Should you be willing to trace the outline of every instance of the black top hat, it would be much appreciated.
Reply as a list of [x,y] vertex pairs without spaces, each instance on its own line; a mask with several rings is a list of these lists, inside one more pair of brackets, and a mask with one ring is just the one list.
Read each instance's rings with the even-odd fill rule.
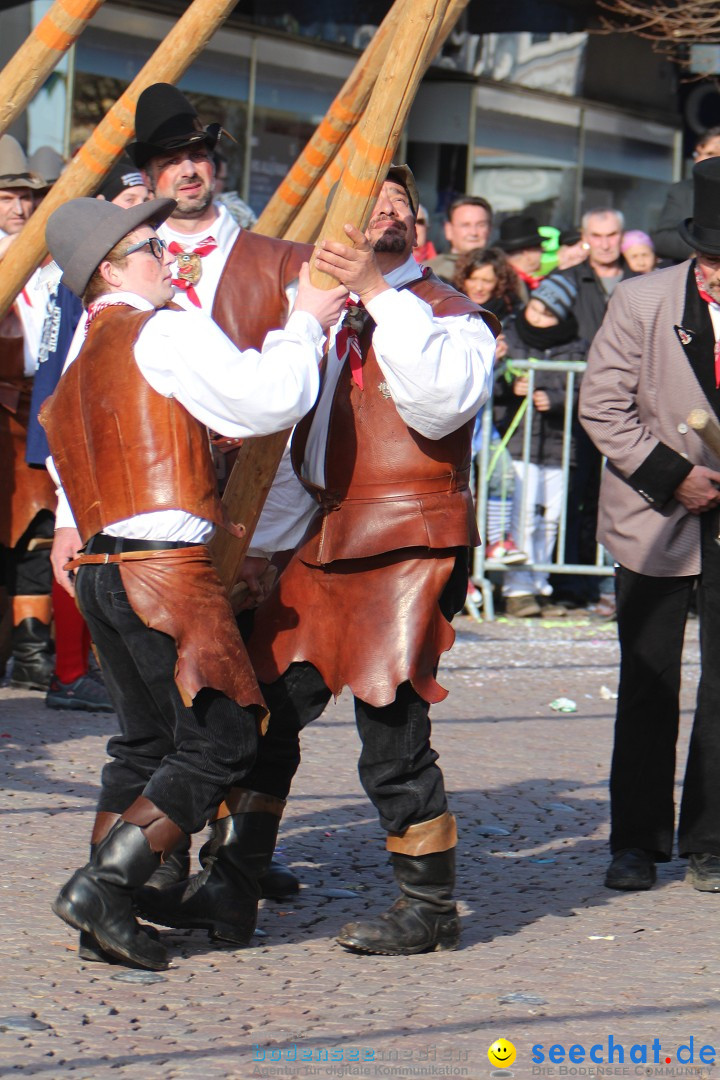
[[538,230],[538,222],[534,217],[522,215],[511,215],[500,224],[499,237],[496,245],[507,253],[532,248],[540,248],[544,239]]
[[678,228],[680,236],[694,250],[702,254],[720,255],[720,158],[714,156],[695,165],[692,172],[693,184],[693,217],[685,220]]
[[172,150],[203,143],[210,149],[214,148],[221,130],[221,124],[213,124],[203,127],[195,109],[180,90],[168,83],[156,83],[145,89],[138,99],[135,118],[136,141],[127,145],[126,151],[137,167],[141,168],[154,156],[167,153]]

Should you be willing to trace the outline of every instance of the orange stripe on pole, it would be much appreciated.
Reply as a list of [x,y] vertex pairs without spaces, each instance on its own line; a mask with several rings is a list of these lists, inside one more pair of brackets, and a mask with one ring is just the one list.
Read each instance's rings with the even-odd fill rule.
[[[309,164],[315,168],[322,168],[327,159],[327,155],[317,148],[308,146],[305,155]],[[300,170],[306,178],[306,183],[312,184],[315,173],[312,173],[305,169]]]
[[338,118],[345,126],[350,126],[356,123],[363,110],[354,105],[345,106],[342,102],[337,101],[332,109],[332,114]]
[[335,145],[343,139],[345,135],[345,131],[341,130],[334,126],[331,119],[325,118],[319,126],[315,134],[318,140],[323,140],[331,145]]
[[[0,277],[0,316],[7,310],[17,294],[42,259],[46,250],[44,235],[47,219],[55,209],[68,199],[92,194],[120,155],[133,129],[135,105],[141,92],[155,82],[176,82],[202,50],[212,35],[233,9],[237,0],[193,0],[107,116],[103,119],[80,151],[71,162],[22,230],[22,243],[14,243],[3,261],[3,273]],[[87,9],[92,10],[98,5],[96,0]],[[0,117],[4,99],[0,94]]]
[[102,4],[102,0],[93,0],[92,4],[84,0],[60,0],[60,6],[71,18],[87,20],[92,17]]
[[75,35],[59,29],[49,18],[46,23],[45,19],[35,28],[33,35],[38,41],[47,48],[61,53],[66,51],[75,40]]
[[278,196],[284,200],[288,205],[293,207],[298,205],[302,200],[304,196],[302,192],[295,191],[283,182],[277,190]]
[[86,145],[80,149],[75,158],[80,160],[85,168],[92,172],[96,176],[102,176],[107,170],[103,162],[94,157]]

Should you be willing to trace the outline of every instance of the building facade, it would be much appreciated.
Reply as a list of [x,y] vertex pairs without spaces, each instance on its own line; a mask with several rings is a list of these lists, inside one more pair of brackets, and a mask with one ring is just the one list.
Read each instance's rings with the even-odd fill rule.
[[[414,170],[438,240],[445,206],[455,194],[466,191],[487,197],[499,215],[524,211],[534,214],[542,224],[569,228],[590,207],[609,204],[623,210],[630,227],[651,229],[669,185],[684,172],[683,133],[674,69],[644,42],[628,34],[599,35],[582,28],[588,17],[586,8],[576,10],[574,19],[553,5],[536,4],[532,30],[504,29],[500,0],[481,6],[473,2],[420,87],[398,153]],[[179,83],[206,122],[219,121],[232,138],[223,138],[221,147],[229,162],[229,184],[259,213],[305,144],[389,7],[389,2],[331,4],[328,0],[267,0],[241,3]],[[31,151],[47,143],[64,153],[77,147],[147,60],[186,5],[170,0],[149,4],[108,0],[13,130]],[[17,45],[49,7],[49,0],[34,0],[0,15],[7,26],[0,40]],[[524,17],[522,6],[512,14],[515,24]]]

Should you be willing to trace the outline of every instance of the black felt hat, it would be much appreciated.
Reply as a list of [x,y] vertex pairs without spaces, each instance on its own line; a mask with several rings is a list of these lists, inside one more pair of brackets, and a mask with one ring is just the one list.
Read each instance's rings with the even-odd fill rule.
[[720,255],[720,158],[714,156],[695,165],[692,172],[693,186],[693,217],[685,220],[678,228],[679,234],[692,249],[702,254]]
[[171,84],[155,83],[144,90],[138,99],[135,118],[136,141],[127,145],[127,153],[138,168],[142,168],[152,157],[196,144],[205,144],[209,149],[213,149],[221,131],[221,125],[216,123],[203,127],[195,109],[181,91]]
[[544,239],[538,230],[538,222],[534,217],[523,215],[511,215],[500,224],[499,235],[497,246],[507,253],[533,248],[540,248]]

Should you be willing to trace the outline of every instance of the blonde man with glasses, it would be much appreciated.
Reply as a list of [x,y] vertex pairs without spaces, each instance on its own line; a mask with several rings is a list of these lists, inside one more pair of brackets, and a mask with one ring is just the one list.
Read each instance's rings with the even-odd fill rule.
[[92,633],[121,732],[110,740],[88,863],[65,884],[54,904],[55,913],[82,933],[81,945],[95,950],[95,960],[112,959],[155,970],[167,967],[166,949],[135,922],[131,897],[188,834],[202,830],[232,785],[241,783],[255,757],[258,727],[268,714],[224,591],[210,561],[206,543],[218,525],[240,536],[243,528],[226,520],[217,492],[207,428],[238,438],[272,433],[292,426],[308,411],[317,394],[325,328],[335,323],[348,293],[341,286],[327,293],[310,286],[307,264],[302,267],[296,304],[283,329],[268,333],[261,349],[239,350],[208,317],[171,305],[173,257],[154,230],[176,206],[172,199],[159,199],[125,210],[94,199],[75,199],[56,211],[48,223],[47,242],[68,286],[89,309],[86,342],[40,413],[61,484],[52,559],[57,580],[75,597]]

